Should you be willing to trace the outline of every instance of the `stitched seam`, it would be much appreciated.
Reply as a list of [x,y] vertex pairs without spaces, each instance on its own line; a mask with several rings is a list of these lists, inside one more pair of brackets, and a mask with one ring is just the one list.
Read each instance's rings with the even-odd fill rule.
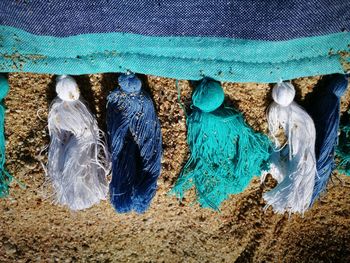
[[[37,54],[33,55],[34,54],[19,54],[17,58],[35,56],[43,56],[40,58],[34,60],[39,61],[42,59],[60,59],[79,60],[84,61],[88,59],[93,59],[100,56],[104,56],[106,58],[122,56],[127,55],[139,55],[145,57],[172,59],[190,61],[213,61],[229,63],[230,62],[242,63],[253,64],[278,64],[304,60],[324,57],[324,58],[328,57],[339,56],[339,53],[331,54],[322,54],[315,56],[308,56],[296,59],[291,59],[271,62],[251,61],[233,60],[235,59],[229,60],[217,59],[201,58],[181,57],[161,55],[154,55],[136,52],[115,52],[115,55],[108,55],[104,52],[98,52],[88,55],[84,55],[80,56],[78,55],[75,57],[69,56],[65,57],[55,56],[49,56]],[[1,54],[5,60],[12,58],[7,58],[4,56],[11,56],[11,54],[5,53],[6,54]],[[112,52],[106,52],[109,53],[114,53]],[[341,50],[344,51],[346,50]],[[15,54],[17,53],[12,53]]]

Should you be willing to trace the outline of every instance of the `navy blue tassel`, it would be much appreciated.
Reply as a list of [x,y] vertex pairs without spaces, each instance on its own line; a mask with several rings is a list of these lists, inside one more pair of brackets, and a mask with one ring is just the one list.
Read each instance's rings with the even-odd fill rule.
[[107,125],[110,149],[112,154],[112,180],[110,186],[110,196],[111,202],[117,212],[122,213],[130,212],[132,210],[141,213],[145,212],[148,208],[157,188],[157,179],[160,175],[161,167],[162,143],[160,124],[155,111],[152,99],[145,91],[141,90],[141,81],[134,75],[121,75],[118,80],[122,89],[116,89],[108,96],[107,113]]
[[310,103],[308,106],[308,111],[314,121],[316,130],[316,140],[315,149],[317,161],[317,175],[315,179],[315,184],[311,204],[312,204],[317,200],[321,193],[325,191],[328,182],[333,170],[335,169],[335,150],[338,140],[338,134],[340,114],[340,99],[346,90],[348,82],[344,74],[335,74],[331,75],[323,76],[322,82],[311,96],[310,99]]

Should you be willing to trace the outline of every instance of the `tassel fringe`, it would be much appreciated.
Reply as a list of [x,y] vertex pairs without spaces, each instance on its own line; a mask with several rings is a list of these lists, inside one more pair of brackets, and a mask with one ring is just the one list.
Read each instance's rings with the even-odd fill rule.
[[7,79],[4,75],[5,74],[0,74],[0,198],[3,198],[9,195],[9,186],[13,178],[5,168],[5,141],[4,128],[5,108],[3,102],[3,100],[6,96],[9,90],[9,87]]
[[112,153],[112,180],[110,186],[110,196],[111,202],[118,213],[126,213],[133,210],[139,213],[144,213],[148,208],[156,192],[157,186],[157,180],[161,171],[162,141],[160,124],[155,111],[151,97],[145,91],[141,90],[141,82],[134,74],[129,75],[121,75],[119,78],[119,83],[122,89],[116,89],[108,96],[107,113],[107,124],[110,148]]
[[50,141],[47,169],[47,173],[49,180],[52,184],[55,196],[55,202],[62,205],[66,205],[72,210],[79,210],[88,208],[97,203],[101,200],[105,200],[108,191],[107,178],[110,168],[110,160],[108,151],[105,144],[104,133],[98,128],[97,121],[85,105],[79,98],[79,91],[76,83],[72,77],[66,76],[61,76],[58,80],[56,88],[58,95],[51,104],[48,119],[48,125],[51,142]]
[[[273,189],[263,195],[263,197],[267,203],[266,208],[271,206],[275,212],[283,214],[284,212],[293,213],[297,212],[303,214],[310,205],[314,186],[315,178],[317,174],[316,168],[315,143],[316,131],[311,117],[298,105],[293,100],[295,95],[295,91],[293,85],[289,83],[280,83],[274,87],[272,94],[274,101],[269,107],[267,115],[270,135],[275,144],[275,150],[271,157],[271,167],[270,172],[279,184]],[[281,143],[277,136],[280,130],[281,127],[287,140],[286,143]]]
[[346,90],[348,82],[344,75],[338,74],[323,76],[321,85],[315,90],[313,95],[310,99],[310,103],[308,106],[308,111],[314,121],[316,130],[316,144],[315,146],[317,162],[317,170],[318,174],[315,180],[315,184],[312,199],[313,204],[317,199],[326,189],[327,184],[332,173],[335,168],[335,149],[338,142],[338,134],[340,114],[340,99]]
[[224,99],[224,94],[220,84],[208,79],[204,79],[194,92],[193,97],[193,111],[189,114],[187,119],[188,131],[188,141],[191,153],[190,157],[182,171],[171,193],[182,199],[186,191],[194,187],[197,194],[197,200],[202,207],[207,207],[218,210],[222,202],[232,194],[236,194],[242,192],[250,182],[253,176],[259,174],[262,167],[269,157],[269,152],[270,144],[268,138],[264,135],[255,132],[245,123],[241,114],[232,108],[221,106]]

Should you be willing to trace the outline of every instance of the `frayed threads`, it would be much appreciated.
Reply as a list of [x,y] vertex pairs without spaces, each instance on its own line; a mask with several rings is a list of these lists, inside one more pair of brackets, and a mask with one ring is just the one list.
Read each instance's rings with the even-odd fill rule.
[[[348,81],[344,75],[340,74],[334,74],[332,75],[324,76],[318,86],[310,96],[309,100],[310,102],[307,108],[309,113],[314,120],[316,131],[316,143],[315,148],[317,160],[317,167],[318,175],[315,179],[315,183],[311,205],[315,202],[326,189],[328,183],[333,171],[336,167],[335,162],[335,149],[338,142],[338,135],[340,115],[340,103],[341,97],[347,89]],[[343,143],[342,138],[340,143]]]
[[187,118],[187,125],[188,127],[187,138],[191,154],[176,183],[170,193],[175,195],[182,200],[186,191],[194,187],[196,192],[197,200],[201,206],[218,210],[222,202],[228,198],[230,194],[236,194],[242,192],[248,185],[254,175],[258,175],[268,160],[270,153],[270,144],[269,139],[265,135],[257,133],[245,123],[242,115],[234,109],[223,105],[224,97],[224,93],[220,83],[209,79],[203,79],[192,95],[193,109]]
[[9,90],[9,86],[8,81],[4,74],[0,74],[0,198],[3,198],[9,195],[10,182],[11,183],[13,178],[6,169],[5,166],[6,159],[5,152],[5,137],[4,133],[5,115],[5,108],[3,102],[3,100],[6,96]]
[[[283,82],[276,85],[273,89],[272,94],[274,101],[269,107],[267,116],[270,135],[274,142],[275,148],[270,158],[271,164],[269,173],[277,180],[278,184],[275,188],[264,194],[263,197],[267,203],[265,209],[271,205],[276,213],[303,213],[309,208],[312,196],[315,180],[317,173],[316,167],[315,146],[316,133],[313,121],[309,115],[298,105],[294,102],[295,90],[292,84]],[[285,136],[287,140],[285,144],[281,144],[277,136],[282,127]]]
[[162,146],[161,129],[159,121],[155,111],[152,99],[146,92],[141,89],[142,83],[135,75],[131,74],[121,75],[118,80],[122,89],[116,89],[108,96],[107,113],[107,124],[109,143],[112,154],[112,180],[110,184],[110,199],[113,206],[118,213],[127,213],[133,210],[138,213],[143,213],[148,209],[157,189],[157,180],[161,171]]
[[97,203],[101,200],[105,200],[108,192],[108,184],[106,176],[110,173],[110,157],[105,142],[104,134],[98,127],[96,120],[83,102],[79,99],[80,93],[77,85],[74,79],[69,76],[60,76],[56,86],[56,91],[58,95],[51,104],[48,119],[48,126],[50,137],[50,143],[48,156],[47,173],[48,179],[52,185],[55,203],[68,206],[72,210],[80,210],[88,208]]

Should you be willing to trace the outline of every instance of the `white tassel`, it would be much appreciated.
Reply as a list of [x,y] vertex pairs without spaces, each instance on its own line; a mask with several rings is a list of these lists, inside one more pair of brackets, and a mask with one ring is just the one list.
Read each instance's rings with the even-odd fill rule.
[[48,127],[51,141],[49,147],[47,171],[47,175],[52,184],[55,196],[55,202],[62,205],[66,205],[72,210],[79,210],[87,208],[97,203],[101,200],[105,200],[108,192],[108,187],[107,176],[110,170],[110,157],[107,149],[105,145],[105,138],[104,134],[98,127],[96,120],[83,102],[79,100],[80,94],[77,84],[73,78],[69,76],[63,75],[58,78],[56,89],[58,95],[51,104],[48,119]]
[[[313,121],[309,115],[299,105],[294,102],[295,91],[292,83],[279,83],[273,88],[272,95],[274,101],[270,106],[268,110],[268,121],[270,136],[273,138],[276,148],[271,157],[271,167],[269,172],[278,183],[276,187],[262,196],[267,203],[266,208],[272,206],[274,211],[278,213],[282,213],[286,212],[291,213],[298,212],[302,214],[309,208],[312,196],[314,186],[315,178],[317,174],[315,152],[315,145],[316,133]],[[285,144],[281,144],[276,136],[282,127],[287,140]]]

